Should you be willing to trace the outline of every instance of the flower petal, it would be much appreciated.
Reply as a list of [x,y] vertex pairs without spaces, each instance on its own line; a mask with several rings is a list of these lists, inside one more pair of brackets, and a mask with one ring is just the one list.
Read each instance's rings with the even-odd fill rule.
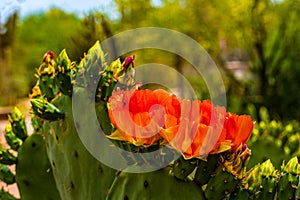
[[229,113],[226,122],[225,126],[227,134],[226,135],[226,139],[232,141],[233,146],[237,147],[241,144],[243,144],[247,142],[252,132],[254,125],[254,124],[250,116],[244,115],[239,116],[234,114]]

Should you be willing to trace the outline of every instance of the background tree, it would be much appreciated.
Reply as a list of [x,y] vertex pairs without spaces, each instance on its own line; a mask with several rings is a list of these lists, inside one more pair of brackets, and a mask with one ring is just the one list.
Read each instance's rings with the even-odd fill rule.
[[0,27],[2,29],[0,33],[0,94],[6,94],[0,96],[0,105],[10,105],[16,103],[15,92],[14,94],[15,88],[14,81],[8,78],[11,74],[13,70],[11,60],[12,62],[12,52],[15,40],[16,29],[18,18],[18,17],[17,13],[13,13],[8,19],[4,26]]
[[[227,23],[230,24],[226,29],[226,23],[222,27],[225,37],[228,42],[229,48],[239,48],[248,52],[250,57],[250,68],[254,77],[250,82],[237,85],[229,92],[229,96],[237,96],[242,100],[241,107],[235,109],[245,110],[249,103],[256,106],[256,110],[263,106],[268,108],[273,118],[280,118],[284,119],[299,118],[300,114],[299,95],[295,95],[291,96],[291,94],[299,94],[298,88],[300,83],[297,77],[300,71],[299,60],[299,25],[296,21],[300,14],[299,9],[299,1],[286,0],[282,2],[274,2],[270,0],[252,0],[250,1],[228,1],[226,14],[228,13]],[[231,79],[229,87],[234,83]]]
[[[79,61],[83,58],[82,52],[86,52],[97,40],[102,41],[109,37],[113,36],[113,31],[110,23],[105,15],[101,13],[97,12],[92,12],[94,13],[90,13],[83,18],[80,23],[80,30],[72,35],[70,39],[66,44],[66,48],[69,50],[69,54],[72,59],[73,57],[73,60]],[[111,45],[114,46],[114,44]]]

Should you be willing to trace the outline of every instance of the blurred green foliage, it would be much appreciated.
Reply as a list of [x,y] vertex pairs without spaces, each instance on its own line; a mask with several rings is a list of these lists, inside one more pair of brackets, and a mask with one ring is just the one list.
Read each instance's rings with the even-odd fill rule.
[[14,14],[10,16],[5,24],[0,24],[0,91],[1,97],[3,93],[3,95],[2,99],[0,96],[0,105],[3,104],[11,104],[15,103],[16,95],[16,94],[10,92],[11,89],[15,89],[15,85],[13,81],[8,78],[12,75],[13,69],[11,69],[12,63],[11,63],[13,55],[12,51],[15,43],[16,31],[17,22],[18,18],[17,14],[14,13]]
[[248,166],[249,169],[258,163],[261,163],[269,159],[270,159],[276,168],[280,168],[283,161],[287,162],[290,159],[295,156],[300,157],[300,123],[295,120],[288,121],[283,123],[283,122],[276,120],[270,120],[268,112],[266,108],[262,107],[259,112],[261,116],[261,121],[255,124],[254,130],[248,143],[248,145],[251,150],[251,157]]
[[[286,120],[300,118],[300,93],[298,89],[300,85],[300,54],[300,37],[299,33],[300,27],[298,20],[300,16],[300,2],[292,0],[275,1],[271,0],[228,0],[221,3],[217,0],[206,1],[202,0],[162,0],[155,4],[150,0],[114,0],[115,9],[119,14],[119,19],[109,20],[110,13],[92,12],[81,18],[74,14],[67,13],[58,9],[52,9],[44,13],[38,13],[19,20],[13,46],[12,55],[9,63],[10,79],[14,84],[13,90],[18,98],[26,96],[33,84],[35,70],[40,63],[38,59],[48,50],[52,50],[57,55],[64,47],[72,59],[78,61],[84,56],[80,53],[85,51],[97,40],[101,41],[110,36],[128,29],[149,26],[170,28],[179,31],[188,35],[200,43],[207,51],[218,66],[223,77],[227,93],[228,109],[232,112],[251,114],[256,120],[260,122],[259,107],[267,107],[272,118]],[[152,50],[141,50],[132,53],[136,55],[136,65],[150,63],[159,63],[171,66],[189,80],[194,87],[200,99],[210,98],[204,80],[199,76],[195,76],[191,66],[185,60],[167,52]],[[238,78],[226,67],[229,61],[235,61],[247,63],[249,70],[246,75]],[[179,85],[178,77],[174,74],[170,74],[169,78],[173,79]]]
[[[254,77],[252,80],[240,85],[230,82],[232,89],[229,95],[241,97],[242,101],[240,101],[242,111],[249,103],[255,106],[257,110],[262,106],[268,107],[272,118],[285,120],[290,119],[299,119],[300,115],[300,105],[299,103],[300,97],[298,89],[300,82],[298,77],[300,73],[299,44],[299,32],[300,24],[296,21],[300,16],[299,7],[300,1],[287,0],[274,3],[268,0],[253,0],[251,1],[245,1],[240,7],[244,6],[245,8],[235,13],[237,17],[232,17],[240,27],[235,29],[238,35],[243,35],[237,42],[241,42],[240,45],[236,43],[234,46],[244,49],[249,53],[250,60],[250,68]],[[230,3],[231,6],[238,8],[237,1],[236,4]],[[239,93],[233,94],[236,91],[240,91]],[[242,10],[247,12],[241,12]]]

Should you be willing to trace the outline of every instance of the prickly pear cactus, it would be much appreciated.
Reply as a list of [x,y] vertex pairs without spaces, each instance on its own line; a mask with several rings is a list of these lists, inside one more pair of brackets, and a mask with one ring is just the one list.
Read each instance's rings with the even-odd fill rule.
[[[46,153],[46,144],[42,135],[39,131],[39,126],[34,126],[35,132],[29,135],[26,127],[24,115],[15,107],[9,117],[10,124],[7,124],[5,130],[5,136],[7,143],[11,149],[6,149],[1,147],[0,163],[5,164],[1,166],[0,175],[1,180],[8,184],[11,184],[16,182],[19,189],[21,199],[27,200],[38,199],[60,199],[56,187],[50,163]],[[12,165],[15,164],[16,174],[12,173],[6,165]],[[13,199],[11,195],[3,193],[3,197],[0,199]],[[16,157],[9,151],[15,151]]]
[[282,167],[282,170],[280,174],[280,178],[278,182],[277,193],[277,197],[279,200],[288,199],[300,199],[299,193],[299,189],[300,175],[300,164],[297,158],[298,157],[293,157],[285,166],[285,163]]
[[4,182],[9,185],[10,184],[16,183],[15,182],[15,177],[14,173],[10,170],[8,166],[4,165],[1,165],[0,168],[0,179]]
[[287,164],[283,163],[280,170],[274,167],[270,160],[265,161],[264,163],[255,165],[253,168],[248,171],[245,177],[242,182],[242,185],[238,188],[231,194],[230,199],[259,199],[263,200],[288,199],[300,199],[299,192],[299,180],[300,164],[296,156],[295,158],[290,159]]
[[[112,116],[112,108],[122,108],[130,102],[118,101],[117,107],[112,106],[110,97],[118,98],[141,89],[134,82],[133,60],[134,56],[127,57],[123,63],[118,59],[109,64],[105,60],[105,56],[98,41],[88,52],[78,65],[69,59],[64,49],[57,58],[50,50],[46,53],[37,72],[37,83],[30,96],[30,101],[32,105],[32,124],[35,130],[32,135],[28,135],[23,115],[16,108],[12,113],[10,120],[11,124],[7,125],[5,132],[5,137],[11,149],[0,148],[0,179],[8,184],[17,182],[22,199],[62,199],[66,200],[97,199],[117,200],[154,199],[211,199],[215,200],[224,199],[300,199],[300,165],[296,156],[279,169],[266,159],[269,155],[252,159],[252,168],[246,171],[251,152],[246,143],[250,137],[254,124],[249,116],[240,116],[227,112],[223,107],[215,107],[208,101],[194,101],[189,105],[190,100],[178,99],[164,91],[152,91],[137,92],[135,107],[150,107],[142,101],[149,97],[143,94],[152,95],[153,101],[165,106],[168,123],[160,127],[156,137],[141,138],[126,135],[115,122]],[[138,153],[149,152],[156,150],[163,146],[178,152],[182,155],[174,160],[168,161],[168,166],[153,172],[143,173],[132,173],[117,171],[100,162],[90,154],[80,139],[78,131],[83,131],[88,135],[90,123],[99,123],[105,136],[119,147],[125,150]],[[266,144],[270,144],[270,154],[277,153],[283,148],[285,153],[282,158],[275,160],[276,164],[281,162],[287,154],[294,155],[299,151],[299,136],[291,136],[290,126],[286,126],[283,132],[277,128],[271,131],[260,126],[248,144],[255,149],[252,154],[258,154]],[[73,105],[74,95],[85,94],[81,101],[95,107],[97,117],[96,121],[91,121],[92,115],[83,111],[81,116],[75,119],[73,107],[80,110],[87,109],[82,105]],[[215,134],[209,130],[220,130],[221,134],[211,151],[201,152],[201,148],[209,143],[204,143],[203,134]],[[147,113],[138,113],[139,109],[133,108],[137,113],[131,113],[138,122],[143,124],[143,119],[147,119]],[[197,131],[196,137],[188,147],[185,140],[190,140],[189,136],[190,128]],[[126,157],[129,167],[136,167],[140,159]],[[0,199],[15,199],[2,190],[0,194]],[[185,105],[184,117],[177,113],[177,106]],[[176,143],[172,143],[174,134],[182,133]],[[16,176],[7,166],[16,164]],[[200,106],[200,112],[196,113],[193,106]],[[180,129],[178,122],[182,122],[185,129]],[[219,120],[220,116],[225,116],[225,121]],[[18,158],[11,152],[18,151]],[[112,92],[117,84],[119,90]],[[122,123],[126,123],[126,119],[122,119]],[[210,127],[210,120],[217,120],[212,122]],[[141,162],[146,165],[151,163]],[[166,145],[169,141],[170,146]]]
[[[103,53],[98,42],[89,50],[78,66],[77,66],[69,60],[65,50],[63,50],[56,60],[52,52],[47,52],[44,57],[37,74],[38,80],[37,84],[31,96],[31,102],[33,111],[36,117],[41,119],[43,125],[42,129],[47,143],[47,152],[52,168],[58,190],[62,199],[105,199],[111,185],[115,177],[116,170],[110,168],[98,161],[90,154],[82,143],[78,135],[77,130],[83,121],[76,123],[73,117],[72,106],[72,96],[73,92],[87,92],[89,97],[88,101],[96,101],[97,115],[100,125],[105,133],[110,134],[113,127],[112,127],[107,115],[106,104],[108,98],[115,84],[121,80],[123,74],[129,67],[117,60],[112,63],[108,67],[105,62]],[[81,116],[86,124],[90,123],[90,116]],[[91,90],[93,87],[97,88],[96,95]]]
[[[52,170],[50,163],[46,154],[45,142],[41,133],[34,133],[25,140],[23,144],[19,149],[18,154],[18,162],[16,166],[16,180],[20,193],[22,199],[49,199],[55,200],[60,199],[56,186],[53,175]],[[30,158],[29,157],[30,155],[34,155]],[[37,165],[39,167],[33,167]],[[43,185],[43,187],[40,186]]]

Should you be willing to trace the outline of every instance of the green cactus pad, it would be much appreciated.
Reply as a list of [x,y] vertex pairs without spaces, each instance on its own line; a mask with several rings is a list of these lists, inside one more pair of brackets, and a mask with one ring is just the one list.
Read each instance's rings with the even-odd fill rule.
[[183,156],[182,156],[179,158],[174,162],[173,169],[172,168],[175,177],[182,180],[187,180],[187,177],[193,172],[197,165],[198,161],[198,159],[195,159],[185,160]]
[[60,200],[59,194],[57,190],[52,171],[51,166],[46,153],[46,144],[41,134],[34,133],[25,140],[23,144],[19,149],[18,154],[18,162],[16,168],[16,180],[22,200]]
[[49,101],[55,97],[59,90],[59,89],[56,83],[55,76],[56,75],[55,68],[55,57],[53,52],[49,51],[44,55],[42,62],[37,71],[38,83],[40,91],[44,94],[46,99]]
[[72,95],[73,87],[72,80],[74,71],[72,69],[72,65],[71,61],[68,56],[65,49],[59,55],[57,58],[55,66],[55,71],[57,72],[56,79],[57,84],[61,92],[66,95]]
[[276,171],[273,165],[270,160],[268,160],[260,165],[260,169],[261,173],[256,175],[262,177],[262,181],[261,181],[259,197],[258,199],[265,200],[269,200],[267,199],[273,200],[275,196],[276,192],[277,178],[278,180],[277,174],[276,176]]
[[13,132],[12,129],[11,124],[7,124],[5,129],[5,133],[4,135],[7,143],[11,148],[13,150],[17,151],[18,149],[22,144],[22,140],[17,137]]
[[96,100],[100,100],[101,96],[101,87],[98,87],[100,78],[102,75],[106,66],[104,53],[101,48],[99,42],[97,41],[94,45],[94,46],[90,48],[88,52],[78,65],[78,71],[76,77],[76,86],[82,87],[87,89],[89,93],[89,98],[90,96],[91,100],[95,100],[95,89],[98,88],[96,92]]
[[201,190],[195,183],[191,182],[185,182],[177,179],[169,174],[169,169],[162,169],[157,171],[146,173],[128,173],[122,172],[117,176],[110,189],[108,195],[107,200],[148,200],[165,199],[180,200],[185,199],[194,200],[200,200],[205,199]]
[[58,88],[55,81],[54,77],[51,75],[45,74],[47,75],[41,75],[39,81],[39,87],[43,94],[45,94],[45,97],[49,100],[53,99],[58,91]]
[[[62,199],[66,200],[99,199],[105,199],[108,190],[114,180],[116,171],[99,162],[88,152],[78,136],[72,112],[72,100],[69,96],[63,95],[53,101],[53,103],[65,113],[65,118],[61,120],[52,122],[50,121],[45,121],[43,127],[48,145],[47,151],[49,159],[51,163],[56,182],[56,184]],[[87,121],[89,121],[89,116],[85,116]]]
[[284,174],[280,179],[278,183],[278,189],[277,196],[278,200],[290,199],[292,200],[296,198],[296,192],[298,185],[299,179],[300,178],[291,174],[287,173],[288,174]]
[[299,183],[300,165],[298,161],[297,157],[293,157],[295,158],[290,159],[288,163],[287,164],[282,166],[282,174],[279,180],[278,184],[277,197],[279,200],[288,199],[296,199],[296,195],[298,188]]
[[253,199],[252,195],[251,197],[248,191],[244,189],[240,188],[238,188],[230,194],[230,198],[228,199],[233,200],[239,200],[246,199],[244,200],[249,199]]
[[24,115],[21,112],[18,108],[14,107],[11,114],[9,116],[9,120],[11,124],[12,130],[15,135],[22,140],[25,140],[27,136],[27,131],[25,119]]
[[36,97],[38,98],[34,98],[30,99],[31,105],[32,105],[33,113],[37,116],[43,119],[54,121],[64,118],[64,113],[51,103],[50,103],[45,99],[41,97]]
[[1,179],[4,183],[8,184],[12,184],[15,183],[15,176],[13,172],[5,165],[0,165],[0,181]]
[[16,158],[10,151],[6,149],[0,144],[0,164],[8,165],[12,165],[16,163]]
[[219,166],[216,171],[212,178],[211,178],[207,184],[205,192],[205,196],[207,199],[216,200],[224,199],[226,197],[232,192],[235,190],[239,182],[239,180],[233,175],[225,170],[224,170],[222,166]]

